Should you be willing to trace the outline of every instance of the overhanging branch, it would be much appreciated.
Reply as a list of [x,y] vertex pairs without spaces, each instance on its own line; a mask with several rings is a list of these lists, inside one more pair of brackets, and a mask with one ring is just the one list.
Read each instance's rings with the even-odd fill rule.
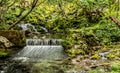
[[32,12],[32,11],[35,7],[38,1],[39,0],[33,0],[32,5],[29,11],[22,17],[17,21],[11,25],[10,26],[8,29],[11,29],[12,28],[21,21]]

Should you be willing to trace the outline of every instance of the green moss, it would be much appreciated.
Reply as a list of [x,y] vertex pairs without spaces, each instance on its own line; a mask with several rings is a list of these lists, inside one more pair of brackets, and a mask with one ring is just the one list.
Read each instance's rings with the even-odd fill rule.
[[78,55],[84,55],[85,53],[83,50],[79,49],[69,49],[68,51],[67,49],[68,55],[68,56],[72,57]]
[[100,71],[96,69],[97,70],[88,70],[88,73],[102,73]]
[[0,58],[4,58],[8,56],[9,54],[9,52],[1,51],[0,52]]
[[8,57],[9,57],[10,53],[14,50],[13,49],[9,49],[5,50],[2,48],[0,48],[0,59],[2,59]]
[[91,59],[100,59],[100,56],[97,54],[96,54],[92,56]]
[[120,56],[120,49],[118,48],[113,48],[113,51],[112,49],[108,55],[107,53],[107,58],[111,59],[115,58],[113,59],[118,59]]
[[8,53],[2,52],[0,52],[0,57],[4,57],[8,55]]

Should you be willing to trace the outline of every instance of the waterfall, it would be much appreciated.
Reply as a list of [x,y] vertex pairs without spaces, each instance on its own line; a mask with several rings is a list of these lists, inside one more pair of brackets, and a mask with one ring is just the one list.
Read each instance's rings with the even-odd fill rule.
[[23,58],[28,59],[28,58],[31,59],[35,59],[33,60],[38,59],[48,59],[57,60],[64,59],[65,58],[65,54],[64,49],[60,43],[61,43],[61,39],[26,39],[26,45],[21,51],[17,53],[16,57],[22,57],[23,60]]
[[48,32],[48,29],[44,28],[46,27],[40,26],[40,28],[44,30],[46,32]]
[[[30,30],[30,31],[38,33],[38,32],[34,25],[30,24],[31,23],[28,23],[24,24],[19,24],[18,27],[21,27],[23,31]],[[48,32],[48,31],[45,27],[41,26],[39,27],[46,32]]]
[[44,39],[46,40],[42,39],[27,39],[26,42],[27,45],[60,45],[62,40],[60,39]]
[[32,24],[28,23],[24,24],[17,25],[22,28],[23,31],[29,30],[33,32],[37,32],[37,30]]

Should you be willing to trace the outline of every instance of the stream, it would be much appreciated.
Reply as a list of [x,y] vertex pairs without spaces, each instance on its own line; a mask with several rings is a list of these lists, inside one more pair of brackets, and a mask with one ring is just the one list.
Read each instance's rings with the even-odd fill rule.
[[[101,62],[94,60],[89,60],[88,58],[80,61],[75,59],[72,60],[72,64],[70,61],[71,61],[68,57],[64,50],[64,48],[61,44],[62,40],[60,39],[46,38],[46,37],[41,39],[36,36],[35,36],[32,38],[26,39],[26,46],[20,50],[15,54],[13,54],[10,58],[6,60],[2,60],[2,62],[0,62],[0,73],[89,73],[86,71],[90,70],[87,68],[91,65],[97,64]],[[34,32],[39,33],[36,28],[32,25],[28,23],[24,25],[20,25],[21,28],[22,26],[23,31],[29,30]],[[104,52],[99,54],[103,60],[107,58],[104,56],[110,52]],[[46,32],[48,32],[49,31],[45,28],[41,26],[42,29]]]
[[73,69],[74,66],[70,64],[71,65],[67,64],[67,59],[66,61],[67,56],[65,52],[64,53],[64,49],[60,43],[61,43],[61,39],[39,39],[34,38],[32,39],[26,39],[26,46],[22,49],[16,54],[11,57],[10,59],[6,60],[1,63],[0,72],[1,73],[80,73]]

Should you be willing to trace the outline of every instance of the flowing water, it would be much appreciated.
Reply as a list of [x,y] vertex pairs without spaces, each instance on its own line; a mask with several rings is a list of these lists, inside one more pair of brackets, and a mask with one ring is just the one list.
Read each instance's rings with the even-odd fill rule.
[[2,69],[2,71],[0,71],[0,73],[64,73],[65,66],[66,65],[62,64],[63,60],[67,57],[64,51],[64,49],[61,44],[61,39],[27,39],[26,42],[26,46],[14,56],[13,61],[5,65],[4,66],[5,69]]
[[[38,32],[34,25],[30,24],[31,23],[27,23],[25,24],[21,24],[17,26],[20,27],[21,27],[23,31],[30,30],[32,32],[34,32],[38,33]],[[45,27],[41,26],[39,27],[46,32],[48,32],[48,31]]]
[[[62,39],[39,39],[36,37],[33,38],[35,39],[27,39],[26,42],[26,46],[14,56],[13,61],[6,63],[4,63],[3,67],[0,67],[1,69],[0,68],[0,73],[88,73],[87,70],[85,70],[88,68],[85,66],[89,66],[90,64],[88,64],[89,60],[84,61],[84,60],[79,63],[77,63],[77,61],[74,62],[77,64],[82,64],[79,66],[80,65],[76,66],[75,66],[71,64],[69,64],[69,60],[64,58],[67,58],[66,53],[65,55],[64,49],[61,44]],[[100,53],[101,57],[106,58],[103,56],[109,52],[106,52],[103,54]],[[91,62],[91,64],[92,66],[92,64],[97,61],[95,61]],[[82,67],[84,67],[87,68],[86,69],[82,69]],[[103,73],[105,72],[101,72],[99,73]],[[73,63],[73,60],[72,61]]]
[[[6,61],[9,61],[6,63],[5,61],[2,66],[1,68],[0,66],[0,73],[79,73],[74,70],[72,65],[67,65],[63,63],[66,62],[67,64],[67,59],[65,62],[65,60],[67,57],[66,52],[65,54],[64,49],[62,45],[61,46],[61,41],[63,40],[59,39],[46,39],[44,38],[40,39],[37,37],[32,38],[34,39],[26,39],[26,46],[15,55],[12,58],[12,62],[11,59]],[[27,24],[19,25],[19,27],[21,27],[23,31],[30,30],[32,32],[34,32],[38,33],[37,29],[32,25],[28,23]],[[41,26],[41,30],[42,29],[46,32],[47,32],[49,31],[45,28]]]
[[24,58],[25,60],[27,58],[28,60],[28,58],[32,60],[32,59],[36,60],[35,59],[39,60],[37,59],[48,59],[57,60],[64,59],[66,56],[64,51],[64,47],[63,49],[62,45],[60,45],[61,40],[59,39],[43,39],[45,40],[37,39],[27,39],[26,42],[26,46],[19,52],[18,53],[16,56],[16,59],[18,57],[20,59]]
[[109,51],[99,53],[100,56],[102,60],[107,60],[106,55],[110,53],[112,50],[107,50]]

